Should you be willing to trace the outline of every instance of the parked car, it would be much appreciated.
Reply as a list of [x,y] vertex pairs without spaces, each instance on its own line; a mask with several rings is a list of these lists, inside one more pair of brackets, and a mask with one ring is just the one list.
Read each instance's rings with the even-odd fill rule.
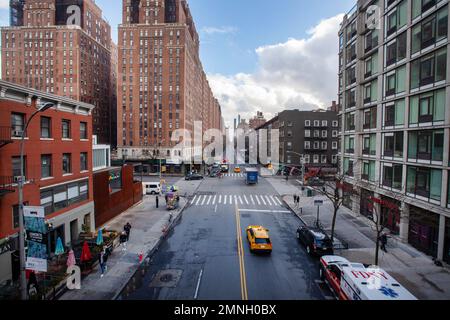
[[189,181],[192,180],[202,180],[203,178],[203,176],[197,173],[188,173],[190,174],[186,175],[185,180]]
[[305,247],[308,254],[321,256],[324,255],[333,255],[334,251],[333,250],[333,244],[330,238],[324,231],[317,228],[311,228],[304,226],[298,228],[297,233],[297,238]]
[[241,168],[238,166],[237,165],[234,169],[234,173],[241,173]]

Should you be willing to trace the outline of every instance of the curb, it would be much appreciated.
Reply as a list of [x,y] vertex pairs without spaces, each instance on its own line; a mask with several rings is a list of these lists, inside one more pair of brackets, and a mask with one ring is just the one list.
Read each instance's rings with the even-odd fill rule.
[[298,213],[294,210],[292,208],[287,202],[284,198],[287,197],[286,195],[282,197],[283,202],[284,202],[291,212],[293,212],[302,223],[306,226],[308,226],[308,225]]
[[[146,253],[144,258],[143,261],[150,257],[152,257],[159,248],[162,243],[166,238],[167,234],[171,231],[176,224],[181,218],[183,212],[186,208],[187,207],[189,202],[187,200],[185,204],[180,210],[180,211],[176,217],[171,222],[168,226],[168,228],[165,234],[163,233],[159,238],[156,244]],[[117,290],[113,297],[109,300],[116,300],[128,284],[130,280],[134,277],[139,270],[140,265],[142,264],[138,264],[136,269],[131,275],[123,286],[121,286],[119,290]]]

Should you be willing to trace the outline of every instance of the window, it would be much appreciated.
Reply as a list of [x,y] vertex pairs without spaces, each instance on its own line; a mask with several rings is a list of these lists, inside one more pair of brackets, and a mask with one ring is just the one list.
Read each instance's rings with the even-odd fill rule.
[[338,142],[337,141],[333,141],[332,144],[332,148],[333,150],[337,150],[338,148]]
[[365,86],[364,97],[364,104],[371,103],[377,101],[378,87],[378,81],[376,80],[374,81],[372,81],[369,85]]
[[48,117],[42,117],[40,118],[41,122],[41,138],[51,138],[51,119]]
[[448,7],[446,6],[431,16],[425,19],[420,23],[413,27],[412,32],[412,54],[416,53],[434,44],[447,37],[448,25]]
[[365,76],[363,77],[367,78],[371,76],[376,74],[378,71],[378,53],[376,53],[366,60],[365,61]]
[[363,152],[362,150],[363,155],[369,155],[373,156],[376,155],[376,134],[369,134],[371,135],[364,136],[363,139]]
[[46,216],[48,215],[73,205],[73,204],[83,202],[89,198],[88,182],[87,180],[78,182],[59,186],[49,189],[41,190],[40,197],[40,205],[44,207]]
[[397,132],[393,133],[388,133],[384,134],[384,151],[383,155],[386,157],[395,157],[399,158],[403,157],[403,146],[404,136],[403,132]]
[[408,145],[408,157],[411,161],[415,159],[419,160],[436,161],[440,162],[443,161],[443,154],[444,134],[444,130],[429,130],[425,131],[415,131],[409,132]]
[[11,116],[11,124],[12,134],[11,132],[12,137],[21,137],[23,132],[25,128],[25,114],[19,113],[12,113]]
[[430,9],[442,0],[412,0],[412,18],[414,19],[423,13],[424,13]]
[[376,129],[377,125],[377,107],[374,107],[364,110],[364,119],[363,128],[366,129]]
[[383,166],[383,186],[395,189],[400,190],[402,189],[403,169],[403,165],[395,165],[386,164],[384,165]]
[[348,154],[354,153],[354,137],[350,136],[346,136],[344,139],[345,153],[350,153]]
[[390,96],[392,95],[401,93],[405,91],[406,83],[406,67],[404,66],[395,70],[394,72],[390,73],[386,76],[385,81],[386,93],[385,91],[386,96]]
[[351,131],[355,130],[355,113],[347,113],[345,116],[345,130],[347,131]]
[[403,0],[399,5],[397,5],[396,9],[387,15],[386,26],[386,31],[387,29],[386,35],[389,36],[396,32],[404,26],[407,22],[407,5],[408,1],[407,0]]
[[349,176],[352,177],[354,176],[353,165],[353,160],[352,160],[348,158],[344,158],[344,174]]
[[347,63],[349,63],[354,60],[355,60],[357,56],[356,51],[356,42],[355,42],[348,47],[347,48],[347,53],[346,55],[347,59]]
[[80,139],[85,140],[87,140],[88,139],[87,124],[86,122],[80,122]]
[[370,161],[368,162],[364,162],[363,165],[362,179],[365,180],[372,182],[376,181],[375,180],[375,165],[376,165],[375,161]]
[[305,141],[304,143],[305,149],[308,149],[306,150],[310,149],[310,141]]
[[338,127],[339,126],[338,121],[334,120],[332,123],[333,128],[334,127]]
[[412,124],[430,123],[440,121],[444,121],[445,117],[445,113],[446,99],[445,89],[434,91],[423,94],[414,96],[410,98],[410,108],[409,123]]
[[307,138],[311,137],[311,130],[305,130],[305,137]]
[[70,139],[71,137],[71,125],[70,120],[62,120],[62,138],[65,139]]
[[437,82],[441,81],[446,80],[446,70],[447,50],[448,49],[444,48],[428,55],[422,57],[416,60],[411,63],[411,89],[414,89]]
[[356,66],[352,66],[346,70],[346,78],[347,80],[346,85],[348,86],[356,82]]
[[[15,156],[17,157],[12,157],[12,176],[13,176],[15,180],[14,182],[18,182],[18,180],[17,179],[21,177],[21,176],[20,157],[19,157]],[[26,157],[25,155],[23,162],[23,167],[24,177],[26,177]]]
[[71,163],[71,154],[63,154],[62,159],[62,166],[63,174],[69,174],[72,172]]
[[80,171],[87,171],[88,169],[88,153],[84,152],[82,153],[80,153]]
[[52,177],[52,155],[41,155],[41,178],[47,178]]
[[346,92],[346,109],[348,109],[352,108],[356,106],[356,90],[354,89],[351,90]]
[[305,127],[310,127],[311,125],[311,121],[309,120],[305,120]]
[[386,46],[386,66],[389,66],[393,64],[406,58],[407,33],[405,32],[404,32]]
[[441,170],[420,167],[408,166],[407,177],[407,192],[410,194],[427,198],[437,201],[441,201],[442,174]]
[[378,46],[378,30],[371,30],[365,37],[365,50],[366,54],[368,52],[377,46]]
[[386,127],[401,126],[404,124],[405,104],[405,99],[395,101],[393,104],[386,105],[384,108],[384,126]]

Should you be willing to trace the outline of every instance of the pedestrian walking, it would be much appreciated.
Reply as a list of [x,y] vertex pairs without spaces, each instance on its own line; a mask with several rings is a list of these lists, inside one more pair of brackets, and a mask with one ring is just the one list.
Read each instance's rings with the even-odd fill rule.
[[387,236],[384,232],[380,237],[381,246],[381,250],[387,253],[386,244],[387,246]]
[[[156,196],[156,200],[155,198],[156,202],[156,208],[159,208],[159,198],[157,194]],[[166,198],[167,200],[167,195]]]
[[297,202],[297,195],[293,195],[294,201],[294,206],[296,206]]
[[127,237],[127,241],[129,241],[129,240],[131,229],[132,228],[130,223],[128,221],[127,223],[124,227],[124,231],[126,232]]
[[106,270],[106,266],[105,255],[106,253],[104,248],[99,254],[98,257],[100,267],[101,271],[101,278],[103,278]]
[[120,236],[119,241],[120,239],[120,243],[122,247],[122,251],[126,251],[127,249],[127,243],[128,239],[127,235],[125,231],[123,231]]

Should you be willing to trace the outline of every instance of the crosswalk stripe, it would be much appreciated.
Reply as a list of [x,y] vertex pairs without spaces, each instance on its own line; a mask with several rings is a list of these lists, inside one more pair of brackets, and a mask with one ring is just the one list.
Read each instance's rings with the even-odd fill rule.
[[270,200],[269,196],[265,196],[266,199],[268,204],[271,206],[272,206],[272,202]]
[[244,204],[242,200],[241,196],[239,196],[239,200],[242,206]]
[[253,205],[255,205],[255,202],[252,195],[250,195],[250,198]]
[[280,201],[278,197],[275,197],[275,198],[280,205],[282,206],[282,202]]
[[199,196],[195,205],[197,206],[199,203],[201,199],[201,196]]
[[235,200],[234,204],[238,204],[237,196],[235,194],[234,196],[234,200]]
[[227,203],[227,198],[228,197],[224,196],[224,205],[228,204]]
[[215,205],[216,203],[216,199],[217,195],[214,195],[213,202],[212,204]]
[[207,205],[209,205],[212,198],[212,196],[209,196],[207,203]]
[[192,200],[191,199],[191,203],[192,205],[195,201],[197,197],[197,196],[196,194]]
[[203,198],[203,202],[202,200],[201,206],[203,206],[207,198],[206,194]]
[[275,196],[270,196],[270,198],[274,204],[275,205],[277,205],[277,203],[274,197]]
[[244,194],[243,196],[247,205],[249,205],[249,203],[246,196]]
[[229,199],[230,205],[234,204],[233,203],[232,197],[230,194]]
[[259,206],[260,204],[261,206],[261,203],[257,195],[255,195],[256,200]]
[[264,196],[262,195],[260,196],[262,201],[264,205],[266,205],[266,201],[265,203]]

